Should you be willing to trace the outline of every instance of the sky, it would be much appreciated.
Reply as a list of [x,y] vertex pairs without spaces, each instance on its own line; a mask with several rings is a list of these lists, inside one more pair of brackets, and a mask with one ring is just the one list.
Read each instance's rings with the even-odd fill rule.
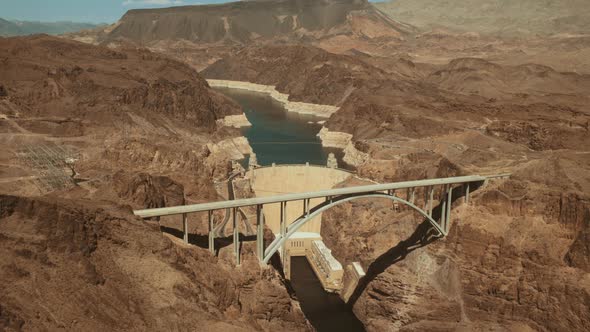
[[157,8],[184,5],[206,4],[230,2],[230,0],[0,0],[0,18],[13,20],[34,21],[43,21],[47,22],[62,21],[84,22],[95,23],[115,23],[128,9],[143,8]]

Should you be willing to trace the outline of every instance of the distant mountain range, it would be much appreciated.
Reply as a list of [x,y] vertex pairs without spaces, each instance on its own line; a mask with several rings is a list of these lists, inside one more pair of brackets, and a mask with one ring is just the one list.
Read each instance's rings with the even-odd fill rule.
[[410,24],[420,28],[434,28],[443,27],[455,30],[508,35],[515,34],[535,34],[548,35],[560,33],[585,34],[590,33],[590,4],[588,0],[457,0],[450,1],[432,0],[392,0],[387,2],[374,3],[374,5],[393,19]]
[[36,34],[42,33],[54,35],[79,31],[81,30],[97,28],[100,25],[87,23],[65,22],[44,22],[22,21],[13,21],[0,18],[0,36],[6,37],[13,36]]

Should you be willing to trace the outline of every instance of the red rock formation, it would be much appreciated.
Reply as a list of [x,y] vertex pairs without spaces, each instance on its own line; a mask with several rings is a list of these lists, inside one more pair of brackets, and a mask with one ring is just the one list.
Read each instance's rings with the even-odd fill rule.
[[205,249],[174,244],[173,240],[163,236],[157,224],[136,219],[130,215],[130,211],[105,204],[57,199],[29,199],[11,196],[0,196],[0,251],[3,258],[0,263],[0,304],[0,327],[10,330],[70,329],[81,330],[119,329],[143,330],[192,329],[198,326],[206,330],[242,329],[247,330],[300,330],[306,328],[305,320],[299,310],[293,307],[289,296],[273,270],[260,270],[255,257],[249,256],[238,274],[228,262],[214,257]]

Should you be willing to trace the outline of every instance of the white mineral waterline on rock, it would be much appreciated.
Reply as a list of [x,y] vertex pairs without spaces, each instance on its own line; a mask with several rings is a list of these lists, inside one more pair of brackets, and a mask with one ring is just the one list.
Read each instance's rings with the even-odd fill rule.
[[217,119],[217,124],[220,126],[225,126],[237,128],[247,127],[251,127],[252,125],[249,121],[244,113],[237,115],[231,115],[227,116],[222,119]]
[[244,90],[269,94],[274,99],[282,103],[287,111],[303,114],[308,114],[328,118],[340,108],[330,105],[324,105],[300,102],[294,102],[288,100],[289,95],[281,93],[273,86],[252,83],[248,82],[224,80],[207,79],[207,81],[211,87],[218,87]]
[[317,135],[322,142],[322,146],[343,149],[344,154],[343,161],[350,165],[357,167],[365,162],[369,158],[368,154],[360,151],[355,147],[352,141],[353,135],[347,133],[330,131],[327,127],[323,127]]
[[224,154],[228,158],[234,160],[239,160],[244,159],[246,154],[250,154],[253,153],[253,150],[249,143],[248,139],[243,136],[233,138],[229,138],[216,143],[208,143],[207,147],[211,153],[215,155]]
[[352,134],[330,131],[327,127],[322,127],[317,136],[321,139],[323,147],[330,147],[335,148],[344,149],[352,139]]

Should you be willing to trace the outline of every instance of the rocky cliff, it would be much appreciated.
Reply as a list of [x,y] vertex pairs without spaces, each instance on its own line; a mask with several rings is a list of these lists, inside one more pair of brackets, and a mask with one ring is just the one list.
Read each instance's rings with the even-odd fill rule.
[[[227,175],[229,158],[222,148],[227,141],[240,140],[237,130],[222,126],[224,117],[241,112],[236,104],[213,91],[199,74],[187,65],[143,49],[112,49],[46,36],[0,39],[0,75],[3,94],[0,98],[0,241],[0,330],[188,330],[197,327],[210,331],[243,330],[306,330],[308,326],[295,300],[290,297],[278,273],[273,268],[261,269],[251,247],[243,245],[244,267],[235,267],[233,255],[220,248],[219,258],[211,254],[197,241],[207,230],[199,215],[190,216],[191,246],[176,238],[181,227],[177,218],[162,219],[158,222],[141,220],[132,215],[132,209],[152,208],[218,199],[213,184],[214,177]],[[56,179],[66,164],[70,175],[67,186],[56,186]]]
[[6,331],[63,329],[70,330],[189,330],[198,327],[209,331],[305,330],[306,324],[303,315],[296,309],[274,270],[261,270],[254,256],[250,255],[239,270],[226,261],[212,256],[207,249],[180,244],[176,239],[163,236],[158,223],[139,220],[131,216],[129,208],[118,208],[110,204],[49,198],[30,199],[2,195],[0,199],[0,251],[3,257],[0,267],[2,281],[0,285],[0,327]]
[[[283,38],[300,40],[324,38],[331,35],[353,33],[363,36],[376,37],[381,35],[401,38],[405,31],[403,27],[375,10],[366,0],[279,0],[273,1],[263,0],[261,1],[247,1],[213,5],[185,6],[161,9],[133,10],[126,13],[107,36],[107,41],[122,38],[137,42],[146,43],[161,40],[184,40],[201,43],[229,42],[236,43],[249,43],[259,40]],[[368,29],[361,24],[364,19],[376,27]],[[379,27],[383,30],[372,35]]]

